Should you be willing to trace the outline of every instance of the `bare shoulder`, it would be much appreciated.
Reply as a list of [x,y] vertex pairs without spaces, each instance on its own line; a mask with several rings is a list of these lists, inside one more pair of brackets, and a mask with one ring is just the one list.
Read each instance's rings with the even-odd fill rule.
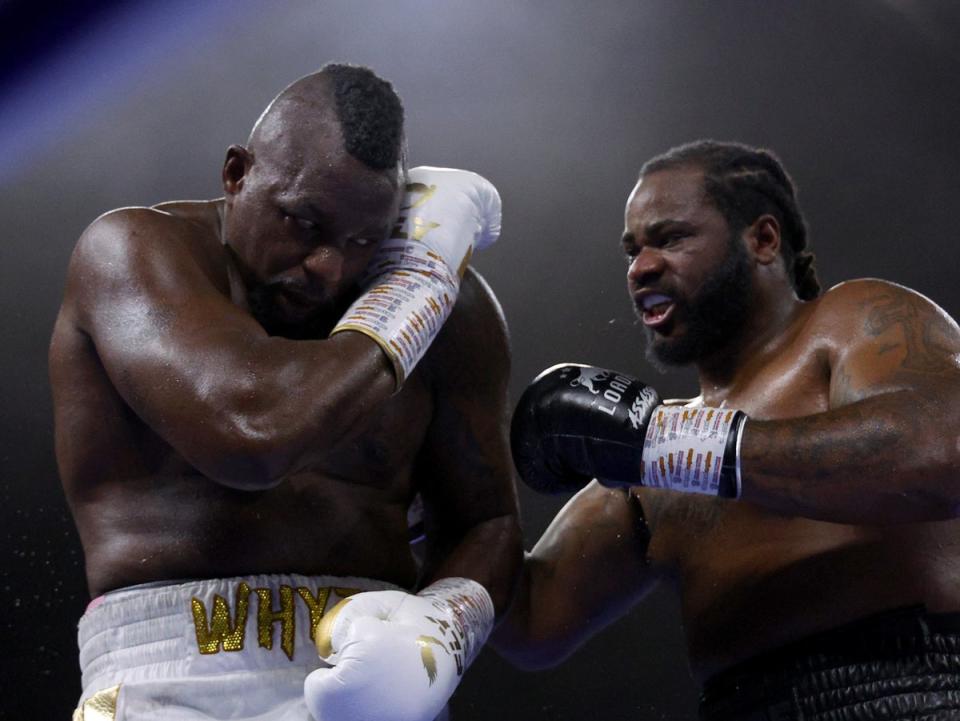
[[841,313],[861,319],[876,314],[878,308],[906,306],[939,314],[949,319],[949,315],[931,299],[912,289],[894,282],[873,278],[861,278],[842,282],[830,288],[817,301],[817,314],[828,315]]
[[70,272],[88,272],[94,270],[107,274],[125,270],[128,262],[141,254],[153,252],[157,253],[176,252],[184,247],[176,240],[184,233],[183,220],[165,211],[146,207],[125,207],[107,212],[93,221],[81,235],[75,247],[71,262]]
[[485,378],[497,382],[506,382],[510,364],[509,335],[503,311],[487,281],[474,268],[468,268],[461,284],[460,294],[453,310],[431,349],[431,363],[432,375],[445,378],[449,384],[473,384]]
[[908,287],[889,281],[871,278],[865,278],[843,282],[829,289],[817,302],[815,314],[835,329],[846,342],[860,337],[875,338],[891,333],[911,335],[914,331],[929,335],[933,334],[945,342],[951,338],[960,343],[960,329],[954,319],[931,299]]
[[[160,209],[143,207],[124,207],[101,215],[88,226],[77,241],[68,267],[64,306],[108,302],[118,294],[134,293],[140,290],[161,291],[172,285],[189,283],[192,278],[209,277],[211,268],[209,241],[210,231],[197,223]],[[162,287],[142,287],[145,283],[155,285],[159,280]]]

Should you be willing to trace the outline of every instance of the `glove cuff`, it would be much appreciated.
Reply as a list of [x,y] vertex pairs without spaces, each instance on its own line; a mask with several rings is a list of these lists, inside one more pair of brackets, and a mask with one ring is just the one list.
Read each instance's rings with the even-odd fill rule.
[[332,331],[330,335],[347,330],[363,333],[377,342],[390,360],[394,370],[398,390],[420,360],[450,314],[458,294],[460,279],[439,256],[422,243],[414,240],[392,239],[384,242],[373,265],[374,278],[371,285],[350,307]]
[[450,647],[457,659],[458,676],[466,669],[479,653],[493,628],[495,613],[493,602],[487,590],[479,583],[470,579],[458,577],[443,578],[425,588],[417,595],[430,600],[434,606],[452,620],[451,628],[443,628],[443,632]]
[[642,462],[642,485],[650,487],[667,488],[676,491],[734,498],[739,497],[739,442],[746,417],[740,410],[706,407],[660,406],[653,411],[644,442]]

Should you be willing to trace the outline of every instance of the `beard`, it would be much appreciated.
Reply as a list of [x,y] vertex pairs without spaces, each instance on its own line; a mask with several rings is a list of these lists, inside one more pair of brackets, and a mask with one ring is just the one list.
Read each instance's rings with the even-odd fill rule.
[[334,326],[349,306],[349,299],[337,301],[330,299],[325,299],[315,307],[292,313],[283,309],[282,305],[283,301],[278,299],[285,284],[281,282],[273,282],[251,288],[247,295],[247,302],[252,315],[269,335],[283,337],[295,340],[306,340],[326,338]]
[[661,372],[670,366],[680,366],[693,363],[736,341],[743,329],[747,312],[752,305],[753,293],[751,266],[746,251],[733,233],[729,245],[730,250],[722,264],[703,282],[695,295],[689,299],[674,299],[686,322],[686,329],[678,338],[667,338],[659,335],[652,329],[644,327],[646,342],[645,358]]

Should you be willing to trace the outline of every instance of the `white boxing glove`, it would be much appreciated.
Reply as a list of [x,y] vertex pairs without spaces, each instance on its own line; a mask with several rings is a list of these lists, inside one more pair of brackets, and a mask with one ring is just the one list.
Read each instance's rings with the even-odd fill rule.
[[317,627],[315,639],[320,656],[334,667],[315,670],[307,676],[304,686],[306,704],[315,721],[433,721],[442,710],[457,686],[464,671],[481,649],[493,625],[494,609],[489,595],[482,585],[466,578],[447,578],[433,584],[416,595],[398,591],[363,592],[345,599],[326,614]]
[[409,170],[406,192],[397,223],[388,239],[381,244],[369,266],[366,291],[350,306],[331,333],[349,330],[364,333],[377,342],[392,362],[398,389],[429,346],[452,309],[458,294],[460,282],[474,249],[484,249],[499,237],[501,220],[501,201],[496,188],[485,178],[471,171],[421,166]]

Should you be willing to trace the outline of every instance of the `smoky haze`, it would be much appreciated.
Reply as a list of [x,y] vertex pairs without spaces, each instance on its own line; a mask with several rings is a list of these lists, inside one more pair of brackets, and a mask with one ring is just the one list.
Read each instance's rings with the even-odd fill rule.
[[[513,349],[513,398],[540,369],[565,359],[610,367],[651,380],[665,397],[689,395],[695,388],[689,371],[661,375],[643,361],[642,339],[625,292],[625,266],[618,246],[625,200],[643,160],[676,144],[705,136],[774,148],[797,181],[823,285],[855,277],[881,277],[915,288],[959,316],[957,231],[960,94],[960,7],[947,0],[670,1],[524,2],[501,0],[280,2],[172,0],[168,3],[107,3],[48,48],[41,44],[0,83],[0,263],[5,314],[0,495],[2,527],[3,687],[22,690],[0,716],[67,719],[79,693],[75,624],[86,602],[79,545],[60,493],[54,462],[45,351],[72,246],[86,225],[111,208],[220,195],[220,169],[227,145],[243,142],[264,105],[283,85],[331,60],[366,64],[394,83],[406,106],[411,163],[476,169],[497,184],[504,201],[504,235],[475,262],[498,296],[510,327]],[[513,670],[487,650],[453,699],[453,720],[695,719],[697,690],[688,674],[676,600],[665,587],[555,670],[529,674]],[[523,489],[520,497],[528,549],[566,499],[537,496]]]

